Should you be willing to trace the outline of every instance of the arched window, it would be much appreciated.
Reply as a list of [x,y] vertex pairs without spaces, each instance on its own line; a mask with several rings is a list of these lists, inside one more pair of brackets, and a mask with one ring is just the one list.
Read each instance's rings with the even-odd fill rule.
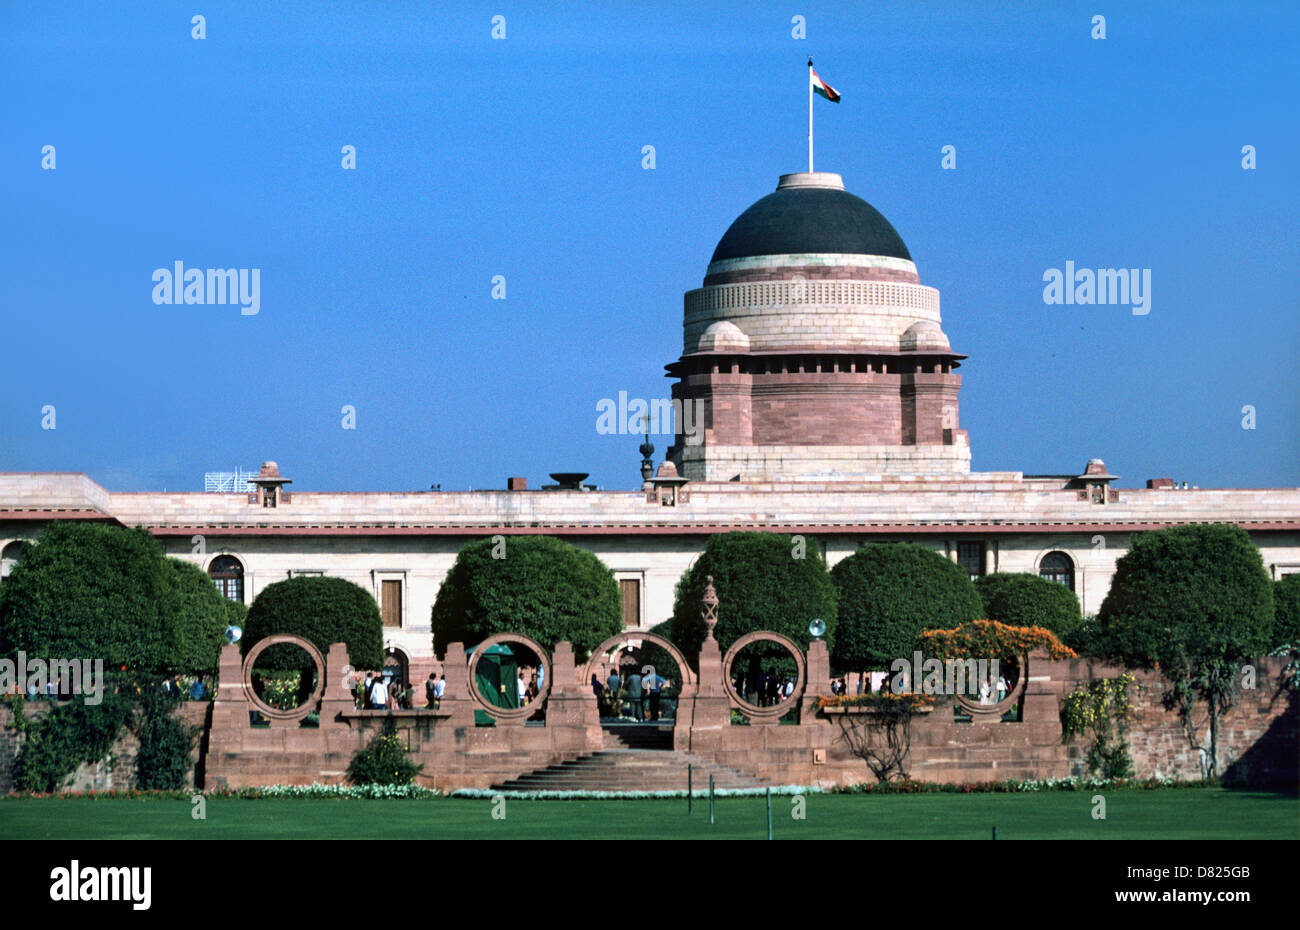
[[7,577],[21,557],[25,543],[21,539],[7,544],[0,553],[0,578]]
[[1073,563],[1069,556],[1062,552],[1057,551],[1046,554],[1040,562],[1039,572],[1041,578],[1063,584],[1072,591],[1074,591],[1074,568]]
[[212,561],[209,568],[209,574],[223,596],[229,599],[242,603],[244,599],[243,592],[244,570],[240,561],[233,556],[221,555]]

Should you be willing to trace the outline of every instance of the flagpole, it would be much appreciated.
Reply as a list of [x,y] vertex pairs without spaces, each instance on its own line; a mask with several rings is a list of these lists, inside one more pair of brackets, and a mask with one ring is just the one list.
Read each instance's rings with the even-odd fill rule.
[[813,174],[813,86],[812,77],[813,61],[810,55],[808,61],[808,161],[809,163],[808,172]]

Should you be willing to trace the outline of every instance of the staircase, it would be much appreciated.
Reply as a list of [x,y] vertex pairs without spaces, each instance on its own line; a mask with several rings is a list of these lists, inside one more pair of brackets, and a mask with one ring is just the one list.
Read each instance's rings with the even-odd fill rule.
[[493,786],[493,790],[510,791],[599,791],[604,792],[683,791],[687,789],[688,765],[693,768],[693,789],[706,792],[711,774],[718,789],[760,788],[766,785],[754,776],[706,761],[686,752],[672,750],[672,729],[643,725],[638,726],[609,726],[605,730],[605,749],[545,767]]

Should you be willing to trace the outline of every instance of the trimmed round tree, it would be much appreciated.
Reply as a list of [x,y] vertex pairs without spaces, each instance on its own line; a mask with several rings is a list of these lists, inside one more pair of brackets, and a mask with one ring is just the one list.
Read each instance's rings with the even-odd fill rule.
[[206,573],[196,565],[176,558],[166,558],[165,564],[177,603],[177,631],[181,661],[185,666],[177,670],[188,672],[214,672],[218,666],[220,650],[225,641],[223,632],[230,621],[230,610],[227,605],[236,603],[222,596]]
[[532,638],[549,651],[560,641],[570,641],[579,660],[584,659],[594,647],[622,629],[621,600],[612,571],[596,555],[556,538],[544,536],[522,536],[494,541],[490,538],[473,541],[461,549],[437,596],[431,615],[435,653],[442,656],[450,642],[461,642],[468,648],[497,633],[519,633]]
[[1275,600],[1275,619],[1272,640],[1275,647],[1289,646],[1300,651],[1300,573],[1287,575],[1275,582],[1274,590]]
[[[768,630],[785,635],[801,646],[809,641],[809,621],[820,617],[828,626],[824,638],[829,645],[835,641],[838,614],[835,589],[818,548],[803,537],[763,532],[733,532],[711,536],[700,556],[677,583],[670,638],[693,663],[707,632],[701,618],[701,603],[708,576],[712,576],[720,603],[715,637],[724,653],[737,638],[753,631]],[[789,655],[779,645],[758,645],[753,648],[756,655],[784,661]]]
[[931,549],[912,543],[867,543],[830,570],[839,597],[840,621],[831,663],[841,671],[887,670],[895,659],[910,659],[925,629],[951,628],[983,617],[984,606],[965,569]]
[[1135,534],[1128,552],[1120,559],[1098,617],[1107,651],[1127,664],[1145,668],[1158,667],[1170,686],[1170,698],[1188,715],[1198,700],[1204,701],[1209,708],[1210,735],[1208,776],[1217,777],[1217,733],[1219,716],[1232,702],[1242,665],[1264,654],[1271,644],[1274,613],[1273,586],[1259,552],[1241,527],[1218,524],[1197,524]]
[[1073,635],[1083,622],[1079,598],[1063,584],[1025,573],[996,573],[976,579],[975,585],[983,604],[985,618],[1016,627],[1041,627],[1064,639]]
[[[49,524],[0,588],[0,656],[23,650],[29,657],[103,659],[109,666],[122,665],[147,673],[208,670],[213,667],[202,633],[207,607],[200,610],[192,625],[182,617],[194,603],[202,601],[191,575],[173,568],[155,539],[147,531],[97,523],[61,521]],[[203,584],[217,594],[205,577]]]
[[[301,576],[269,585],[259,593],[248,610],[241,645],[245,654],[260,640],[275,634],[292,634],[308,639],[324,656],[334,642],[346,643],[350,663],[358,668],[380,669],[384,662],[382,623],[377,603],[367,590],[345,579],[326,576]],[[288,644],[269,647],[258,659],[259,667],[271,670],[298,670],[304,667],[302,651]]]

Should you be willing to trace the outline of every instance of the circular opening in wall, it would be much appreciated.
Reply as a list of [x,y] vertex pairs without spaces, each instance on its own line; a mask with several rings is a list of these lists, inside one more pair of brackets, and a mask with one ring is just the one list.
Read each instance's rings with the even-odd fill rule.
[[779,634],[768,632],[757,632],[741,637],[730,647],[723,660],[724,683],[733,704],[749,719],[781,718],[796,711],[806,683],[806,663],[803,655],[794,642]]
[[484,640],[472,649],[469,656],[469,676],[471,693],[482,712],[492,719],[507,721],[524,721],[541,713],[552,684],[550,659],[535,641],[518,634],[501,634]]
[[940,694],[951,694],[954,699],[954,714],[957,720],[998,716],[1009,722],[1019,720],[1020,698],[1024,689],[1024,656],[1009,655],[993,659],[968,659],[945,661]]
[[681,669],[675,657],[659,644],[646,640],[631,640],[620,643],[602,655],[593,656],[593,661],[589,663],[592,687],[598,699],[600,716],[603,721],[624,723],[675,721],[683,683]]
[[309,641],[296,636],[276,635],[262,640],[253,646],[245,658],[243,669],[244,685],[249,699],[260,714],[271,720],[303,720],[314,711],[323,692],[324,680],[324,663],[320,653]]

